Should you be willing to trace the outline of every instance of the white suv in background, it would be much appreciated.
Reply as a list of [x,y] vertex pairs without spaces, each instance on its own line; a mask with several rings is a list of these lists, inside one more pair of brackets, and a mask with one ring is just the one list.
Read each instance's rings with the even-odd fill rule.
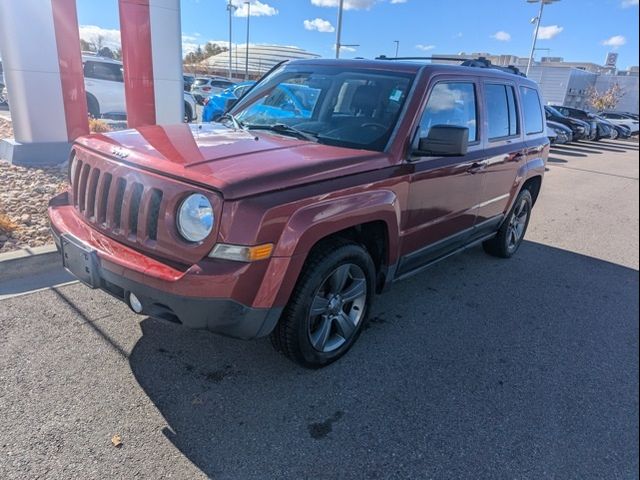
[[[85,81],[85,87],[87,95],[87,103],[89,114],[95,118],[103,118],[115,120],[126,120],[126,108],[123,78],[123,68],[121,62],[113,59],[91,55],[83,54],[82,58]],[[185,121],[189,122],[197,120],[196,102],[193,96],[188,92],[184,92],[184,103]]]
[[639,122],[622,113],[614,112],[601,112],[599,115],[615,125],[624,126],[628,127],[631,131],[632,135],[638,134],[640,129]]

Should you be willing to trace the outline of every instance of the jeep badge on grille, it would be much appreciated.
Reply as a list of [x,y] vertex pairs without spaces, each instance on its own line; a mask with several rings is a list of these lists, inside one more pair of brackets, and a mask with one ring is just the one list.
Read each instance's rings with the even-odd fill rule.
[[111,153],[115,156],[122,159],[127,158],[129,154],[128,150],[120,148],[115,147],[111,149]]

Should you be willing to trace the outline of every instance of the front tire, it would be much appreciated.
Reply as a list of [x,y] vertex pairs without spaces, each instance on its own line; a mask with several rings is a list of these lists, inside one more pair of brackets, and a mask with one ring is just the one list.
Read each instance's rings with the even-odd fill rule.
[[486,253],[501,258],[510,258],[516,253],[525,236],[528,226],[531,214],[533,204],[533,200],[530,191],[525,188],[519,194],[509,214],[498,231],[497,235],[493,238],[483,243],[483,247]]
[[367,319],[375,289],[375,268],[369,253],[361,245],[341,240],[328,242],[313,250],[305,265],[287,306],[271,336],[272,346],[292,360],[307,368],[318,368],[326,366],[342,357],[348,351],[358,338]]

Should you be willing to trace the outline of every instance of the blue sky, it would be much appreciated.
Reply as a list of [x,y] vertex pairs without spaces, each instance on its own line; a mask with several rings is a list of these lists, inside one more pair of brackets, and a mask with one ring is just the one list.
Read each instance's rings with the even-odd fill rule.
[[[361,45],[352,51],[343,51],[343,57],[372,57],[382,54],[393,55],[395,48],[394,40],[400,41],[400,54],[405,56],[465,52],[508,53],[527,57],[531,44],[533,27],[529,21],[537,14],[538,6],[522,0],[345,0],[348,9],[344,14],[342,43]],[[537,46],[551,51],[539,51],[538,55],[560,56],[569,61],[590,61],[603,64],[608,51],[619,52],[618,67],[623,69],[639,63],[638,0],[562,0],[545,8],[542,24],[544,34]],[[251,43],[271,43],[297,46],[324,56],[333,56],[338,0],[252,0]],[[210,40],[225,42],[228,38],[228,16],[225,8],[226,0],[181,0],[183,44],[185,51]],[[77,0],[79,21],[83,38],[101,33],[107,42],[117,40],[118,19],[117,0]],[[239,9],[233,19],[235,42],[244,43],[246,32],[246,15]],[[232,0],[242,6],[242,0]]]

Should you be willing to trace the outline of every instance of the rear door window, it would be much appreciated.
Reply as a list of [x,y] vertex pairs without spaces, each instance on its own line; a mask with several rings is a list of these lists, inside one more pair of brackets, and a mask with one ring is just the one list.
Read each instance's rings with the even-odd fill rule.
[[488,135],[489,140],[493,140],[507,137],[516,136],[518,133],[518,122],[514,91],[512,86],[500,84],[487,84],[485,87],[485,98],[487,109]]
[[119,82],[123,82],[122,65],[103,62],[87,61],[84,67],[84,73],[85,77],[95,79]]
[[537,90],[527,87],[521,86],[520,89],[521,102],[523,111],[525,133],[529,135],[543,132],[544,127],[544,123],[542,115],[542,110],[539,96]]
[[478,141],[477,124],[476,90],[474,84],[470,82],[442,82],[435,85],[431,92],[420,123],[420,138],[428,137],[431,127],[438,125],[448,125],[465,127],[469,129],[469,143]]

